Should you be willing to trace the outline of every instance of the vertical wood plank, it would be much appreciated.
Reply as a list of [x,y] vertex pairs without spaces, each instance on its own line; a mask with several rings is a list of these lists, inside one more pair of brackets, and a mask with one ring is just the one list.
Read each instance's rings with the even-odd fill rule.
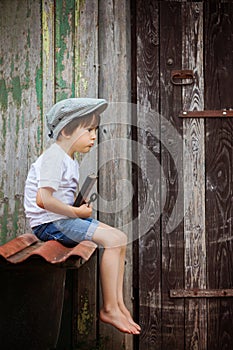
[[137,134],[138,178],[138,213],[139,217],[138,232],[139,239],[138,268],[139,306],[139,322],[142,328],[142,332],[138,341],[138,348],[142,350],[147,349],[161,349],[161,280],[160,271],[161,267],[160,262],[160,215],[161,211],[160,204],[160,138],[159,91],[159,33],[158,2],[149,1],[145,3],[144,1],[137,1],[137,110],[137,126],[138,130]]
[[[183,150],[184,178],[184,207],[185,211],[184,224],[184,230],[185,252],[184,260],[185,268],[185,289],[194,288],[206,289],[206,252],[205,229],[205,147],[204,120],[200,119],[186,119],[183,123],[183,134],[184,146]],[[194,70],[195,77],[195,84],[183,87],[183,110],[204,110],[204,86],[203,61],[203,4],[196,2],[182,4],[182,11],[183,27],[182,31],[183,37],[182,68]],[[206,302],[205,298],[197,300],[187,300],[185,303],[185,343],[187,349],[207,349],[207,325]]]
[[[131,199],[130,190],[124,183],[131,182],[131,150],[130,137],[131,123],[129,110],[127,104],[130,100],[130,72],[129,67],[130,58],[129,54],[130,46],[129,36],[130,32],[129,2],[121,0],[117,1],[109,1],[99,0],[99,63],[100,67],[99,84],[99,96],[107,99],[110,104],[109,108],[105,111],[102,120],[102,124],[99,135],[100,140],[99,147],[99,191],[100,195],[99,206],[100,213],[99,220],[124,230],[125,225],[130,244],[128,244],[127,251],[125,279],[125,288],[124,292],[126,305],[132,310],[132,302],[131,298],[132,290],[132,268],[131,239],[132,231],[130,222],[132,217],[132,210],[129,198]],[[132,346],[132,337],[127,335],[123,335],[116,330],[100,323],[100,336],[104,343],[106,348],[113,349],[119,349],[124,348],[129,350]],[[117,140],[123,140],[119,143]],[[128,147],[124,147],[127,143]]]
[[54,74],[54,63],[55,59],[54,54],[54,28],[55,24],[54,11],[54,0],[42,0],[42,39],[43,71],[43,149],[47,148],[50,144],[48,135],[47,124],[46,126],[45,116],[55,102],[55,97]]
[[41,39],[40,35],[41,31],[40,16],[40,1],[8,1],[2,0],[0,3],[0,29],[1,33],[0,48],[0,62],[1,66],[0,75],[0,127],[2,131],[0,138],[1,142],[0,159],[0,182],[1,186],[0,195],[1,208],[0,209],[0,219],[1,243],[23,233],[25,229],[25,220],[23,208],[23,202],[24,184],[28,169],[29,164],[33,161],[41,150],[42,140],[42,131],[41,110],[42,106],[41,91]]
[[[232,218],[233,214],[232,209],[232,154],[233,146],[232,142],[233,122],[231,118],[225,119],[220,119],[206,120],[206,222],[208,259],[207,263],[208,275],[208,288],[232,288],[233,284],[233,273]],[[229,1],[224,3],[218,1],[205,3],[204,11],[205,29],[205,55],[204,59],[205,65],[205,109],[215,109],[232,108],[232,89],[233,71],[232,48],[233,26],[233,3]],[[208,303],[208,340],[209,348],[214,350],[233,347],[233,303],[231,299],[223,300],[210,300]]]
[[56,0],[55,5],[55,86],[56,102],[70,97],[74,97],[75,93],[75,79],[74,50],[75,52],[74,45],[75,21],[75,0]]
[[[54,0],[54,57],[54,77],[53,81],[54,87],[54,103],[67,98],[75,96],[75,67],[74,63],[75,45],[74,41],[75,33],[75,0]],[[73,303],[73,293],[78,287],[74,286],[75,280],[75,272],[71,271],[66,277],[65,292],[62,320],[62,324],[63,326],[60,332],[58,343],[58,349],[61,349],[67,346],[71,347],[74,341],[73,332],[74,332],[73,317],[75,311]]]
[[[88,0],[84,1],[76,0],[75,13],[75,96],[82,97],[89,97],[98,98],[98,7],[98,3],[94,0]],[[95,255],[80,269],[75,273],[74,296],[74,327],[75,343],[79,349],[88,350],[95,347],[98,340],[97,324],[98,282],[98,257],[96,252]],[[91,156],[93,152],[87,154],[79,159],[80,163],[80,184],[83,182],[87,175],[93,172],[97,174],[98,153],[95,146],[94,152],[95,157]]]
[[[182,133],[182,122],[179,120],[178,115],[181,109],[181,87],[172,85],[171,80],[171,69],[181,69],[182,65],[182,36],[181,13],[181,2],[160,2],[160,67],[161,71],[160,76],[161,122],[161,138],[163,142],[161,150],[161,160],[164,177],[166,181],[162,183],[161,196],[166,198],[162,216],[162,326],[163,339],[162,348],[167,350],[174,349],[181,350],[185,348],[184,341],[184,301],[180,300],[171,300],[168,296],[170,288],[184,288],[184,266],[183,219],[183,173],[182,175],[183,163],[182,154],[183,152],[181,139]],[[177,223],[178,216],[180,218]]]
[[75,84],[76,96],[98,98],[98,80],[99,74],[98,51],[98,2],[94,0],[88,0],[84,1],[76,0],[75,29]]

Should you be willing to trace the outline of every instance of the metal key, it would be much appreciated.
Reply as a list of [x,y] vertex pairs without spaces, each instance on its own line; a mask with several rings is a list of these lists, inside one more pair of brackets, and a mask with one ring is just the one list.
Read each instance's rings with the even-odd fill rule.
[[90,197],[90,198],[87,203],[87,204],[89,207],[91,203],[92,203],[97,199],[98,195],[97,193],[93,193]]

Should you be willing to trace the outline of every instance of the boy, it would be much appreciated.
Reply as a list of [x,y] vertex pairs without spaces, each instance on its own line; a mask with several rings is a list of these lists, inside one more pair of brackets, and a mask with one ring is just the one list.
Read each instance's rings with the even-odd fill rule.
[[88,153],[96,140],[96,130],[99,124],[99,116],[107,107],[107,102],[103,99],[79,98],[71,98],[56,103],[47,114],[47,125],[50,132],[49,136],[56,140],[31,166],[26,182],[24,203],[26,215],[29,220],[33,231],[38,238],[44,241],[55,239],[67,246],[73,246],[84,240],[91,240],[105,248],[101,261],[100,268],[103,299],[103,306],[100,312],[100,319],[104,322],[112,325],[122,332],[133,334],[140,334],[140,327],[133,320],[123,301],[123,287],[124,265],[127,239],[124,233],[92,218],[92,207],[87,204],[77,207],[73,206],[79,175],[78,164],[74,156],[75,152]]

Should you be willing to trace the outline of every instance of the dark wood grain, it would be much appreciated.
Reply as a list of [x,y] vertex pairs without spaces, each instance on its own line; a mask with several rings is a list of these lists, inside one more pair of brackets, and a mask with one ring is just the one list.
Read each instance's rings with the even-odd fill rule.
[[145,205],[147,205],[147,211],[139,218],[138,229],[139,238],[138,265],[139,307],[139,322],[142,327],[142,333],[139,339],[138,349],[142,350],[149,349],[157,350],[161,349],[161,305],[160,301],[161,287],[160,272],[161,274],[160,257],[160,223],[159,219],[160,213],[160,166],[157,162],[160,157],[160,148],[158,136],[158,132],[160,127],[159,104],[159,40],[158,3],[153,1],[143,1],[139,0],[137,3],[137,107],[137,125],[138,129],[137,138],[138,164],[139,168],[138,175],[138,214],[142,213]]
[[[232,288],[233,283],[232,224],[232,218],[233,214],[232,207],[232,152],[233,146],[232,142],[233,122],[230,118],[228,119],[222,119],[206,120],[206,222],[208,257],[207,263],[208,273],[208,288]],[[207,2],[205,7],[205,106],[209,109],[215,109],[230,108],[233,104],[231,91],[232,87],[233,71],[232,48],[233,26],[233,3]],[[233,303],[231,299],[223,300],[209,301],[208,322],[208,338],[209,348],[215,350],[233,348]]]
[[[183,120],[184,163],[184,202],[185,206],[184,219],[184,242],[185,246],[184,255],[185,273],[184,277],[187,290],[194,288],[206,288],[206,242],[205,219],[205,148],[204,125],[204,119],[193,118]],[[183,61],[183,68],[190,68],[194,73],[195,79],[193,85],[183,86],[183,109],[196,111],[204,109],[204,101],[203,97],[204,87],[203,50],[203,8],[202,3],[189,3],[182,3],[183,45],[182,59]],[[191,349],[207,350],[207,301],[204,299],[196,300],[192,298],[185,300],[185,348]]]
[[[166,201],[163,209],[162,222],[162,269],[163,273],[162,278],[162,327],[163,341],[162,348],[167,350],[174,349],[180,350],[184,349],[184,302],[176,300],[175,302],[168,297],[169,290],[174,288],[183,287],[184,265],[183,221],[174,227],[173,222],[178,212],[172,216],[173,211],[179,191],[182,191],[182,187],[177,186],[180,180],[182,184],[182,169],[177,169],[176,164],[182,165],[182,155],[183,151],[182,146],[177,142],[178,138],[178,134],[182,135],[182,124],[178,117],[179,111],[181,107],[181,86],[173,86],[170,80],[171,76],[171,70],[182,68],[182,41],[181,10],[181,3],[175,2],[160,2],[160,78],[160,89],[161,111],[162,118],[161,129],[163,140],[169,140],[166,146],[161,148],[162,166],[167,185],[162,187],[162,195],[166,193]],[[168,125],[172,126],[178,131],[175,133],[171,133],[169,128],[167,128],[165,121],[168,121]],[[182,204],[179,210],[183,211]]]

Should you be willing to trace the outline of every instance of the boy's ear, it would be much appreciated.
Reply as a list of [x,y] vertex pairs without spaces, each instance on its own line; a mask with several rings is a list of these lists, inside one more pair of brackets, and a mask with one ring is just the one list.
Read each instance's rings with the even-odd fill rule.
[[63,128],[60,132],[60,135],[67,139],[68,139],[72,136],[67,134],[66,133],[64,129]]

